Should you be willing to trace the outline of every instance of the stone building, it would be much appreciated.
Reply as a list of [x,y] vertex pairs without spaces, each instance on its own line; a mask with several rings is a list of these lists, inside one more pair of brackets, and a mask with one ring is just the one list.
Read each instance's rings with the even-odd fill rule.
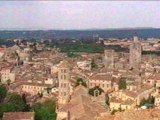
[[12,67],[7,67],[9,68],[3,68],[0,72],[0,83],[5,84],[9,84],[14,82],[15,80],[15,75],[12,71]]
[[100,86],[98,87],[102,88],[106,93],[107,91],[112,89],[112,84],[113,84],[112,80],[112,76],[110,74],[106,74],[98,73],[100,74],[95,74],[89,77],[89,82],[88,87],[90,88],[94,88],[96,86]]
[[58,70],[58,74],[59,86],[59,90],[58,103],[61,104],[66,104],[69,100],[71,88],[70,81],[70,70],[69,63],[66,61],[62,61],[60,65],[57,67],[59,67]]
[[141,51],[142,53],[141,47],[141,43],[138,39],[138,37],[134,37],[133,40],[133,41],[130,46],[130,60],[129,58],[130,65],[130,69],[132,69],[136,71],[138,70],[139,71],[141,64]]
[[58,108],[57,113],[57,120],[96,120],[97,118],[98,117],[104,115],[109,114],[109,109],[104,107],[104,106],[100,104],[96,101],[93,101],[88,93],[88,89],[81,85],[80,85],[75,88],[73,93],[69,102],[61,107]]
[[114,50],[105,50],[104,53],[104,65],[107,70],[113,70],[114,68]]

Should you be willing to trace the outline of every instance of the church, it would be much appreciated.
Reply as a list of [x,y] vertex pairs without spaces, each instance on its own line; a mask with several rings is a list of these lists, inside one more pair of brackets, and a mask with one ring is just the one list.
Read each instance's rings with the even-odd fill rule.
[[102,116],[106,114],[109,114],[109,110],[108,107],[102,105],[98,102],[94,100],[93,99],[88,93],[88,88],[85,87],[80,84],[80,85],[75,88],[74,89],[72,93],[71,91],[72,87],[71,89],[70,76],[70,71],[69,64],[66,62],[68,61],[63,61],[59,68],[58,76],[59,80],[59,95],[58,99],[57,116],[57,120],[93,120],[100,116]]

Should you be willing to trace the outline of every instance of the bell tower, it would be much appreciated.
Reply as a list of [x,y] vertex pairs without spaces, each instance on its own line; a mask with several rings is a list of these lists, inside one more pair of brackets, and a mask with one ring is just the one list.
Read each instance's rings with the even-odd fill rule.
[[60,64],[58,72],[59,87],[59,91],[58,102],[60,104],[65,104],[69,101],[70,95],[70,70],[69,63],[66,61],[62,61]]
[[139,71],[141,64],[141,51],[142,53],[141,43],[138,38],[139,37],[134,37],[133,40],[132,44],[130,46],[130,68],[134,70],[135,71]]

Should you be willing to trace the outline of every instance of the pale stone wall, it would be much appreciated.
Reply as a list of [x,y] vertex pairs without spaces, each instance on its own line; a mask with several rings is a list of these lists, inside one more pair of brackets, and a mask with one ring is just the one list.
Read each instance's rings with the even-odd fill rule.
[[104,64],[106,69],[109,70],[113,70],[114,68],[114,53],[115,55],[114,50],[105,50],[104,53],[105,54],[104,59]]
[[57,112],[57,120],[67,120],[68,116],[67,112]]
[[141,44],[139,40],[138,42],[138,37],[134,37],[134,41],[133,42],[130,46],[130,59],[129,60],[130,64],[130,68],[133,68],[135,70],[139,70],[140,69],[141,59],[141,53],[142,49],[141,48]]
[[9,83],[13,83],[15,80],[15,74],[10,72],[12,71],[9,69],[5,69],[7,70],[2,70],[1,73],[1,83],[3,84],[7,84],[9,81]]
[[59,89],[58,87],[59,91],[59,95],[58,100],[59,104],[65,104],[69,101],[70,95],[70,80],[69,82],[70,78],[70,69],[65,67],[60,67],[58,70],[58,75],[59,85]]
[[112,88],[112,82],[111,81],[103,80],[89,80],[89,88],[93,88],[93,87],[97,86],[101,87],[104,91],[107,91]]
[[35,94],[41,93],[47,88],[43,86],[41,86],[27,85],[22,85],[22,91],[32,94],[33,95],[37,95]]

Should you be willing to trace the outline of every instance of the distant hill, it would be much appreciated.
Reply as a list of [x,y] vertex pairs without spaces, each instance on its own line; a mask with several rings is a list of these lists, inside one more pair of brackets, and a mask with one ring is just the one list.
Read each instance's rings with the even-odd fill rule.
[[136,35],[137,36],[145,39],[146,38],[160,38],[160,28],[126,28],[122,29],[97,29],[79,30],[21,30],[13,31],[6,30],[0,31],[0,39],[8,39],[25,38],[30,38],[39,39],[44,38],[42,39],[55,38],[78,38],[76,39],[85,38],[92,38],[94,34],[95,35],[97,34],[100,36],[98,37],[113,38],[130,38]]

